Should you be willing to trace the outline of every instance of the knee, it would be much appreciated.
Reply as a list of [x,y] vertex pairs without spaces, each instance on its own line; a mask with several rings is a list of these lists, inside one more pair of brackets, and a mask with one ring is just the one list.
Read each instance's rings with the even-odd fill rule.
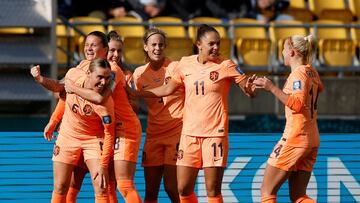
[[63,182],[59,182],[61,183],[54,183],[54,190],[57,194],[64,195],[67,193],[69,186],[69,185]]
[[215,189],[206,189],[207,193],[207,196],[210,197],[215,197],[219,195],[220,193],[221,195],[220,191],[218,191]]
[[178,191],[179,195],[184,196],[190,196],[188,195],[192,194],[193,190],[192,187],[188,186],[190,185],[182,184],[178,184]]
[[210,197],[215,197],[221,194],[221,187],[217,184],[214,182],[212,183],[207,183],[206,188],[207,196]]

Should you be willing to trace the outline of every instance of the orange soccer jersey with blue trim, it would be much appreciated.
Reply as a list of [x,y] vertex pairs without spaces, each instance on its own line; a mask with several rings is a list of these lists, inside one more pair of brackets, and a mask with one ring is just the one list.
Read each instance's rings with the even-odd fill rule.
[[[161,137],[172,136],[179,136],[181,132],[182,126],[183,105],[184,97],[184,92],[183,88],[179,88],[178,90],[171,95],[165,97],[159,98],[144,98],[145,102],[147,106],[148,113],[147,138]],[[145,65],[139,67],[134,70],[133,78],[137,91],[140,91],[150,89],[164,85],[172,76],[177,63],[178,62],[172,62],[168,59],[166,59],[163,65],[159,70],[155,70],[151,69],[149,63]]]
[[[115,136],[114,125],[114,119],[115,119],[113,110],[114,106],[113,101],[111,97],[103,104],[99,105],[94,104],[86,100],[75,94],[68,94],[66,99],[66,103],[65,110],[59,134],[63,135],[76,137],[80,139],[86,139],[90,136],[95,136],[104,135],[104,141],[102,154],[100,162],[103,166],[107,167],[108,164],[113,152],[114,136]],[[76,77],[78,69],[70,69],[65,77],[67,78]],[[83,86],[86,76],[83,76],[76,80],[76,85]]]
[[205,64],[198,63],[198,55],[192,55],[194,56],[182,57],[177,67],[173,77],[177,82],[182,84],[185,88],[185,98],[182,134],[186,135],[204,137],[212,137],[227,136],[228,130],[228,119],[227,96],[232,82],[239,83],[246,77],[237,65],[229,59],[220,58],[215,61],[210,61]]
[[290,95],[285,108],[286,123],[283,138],[285,138],[288,145],[296,147],[319,147],[319,135],[317,123],[317,102],[319,93],[324,89],[318,73],[311,65],[304,65],[295,69],[289,76],[283,89],[283,92]]

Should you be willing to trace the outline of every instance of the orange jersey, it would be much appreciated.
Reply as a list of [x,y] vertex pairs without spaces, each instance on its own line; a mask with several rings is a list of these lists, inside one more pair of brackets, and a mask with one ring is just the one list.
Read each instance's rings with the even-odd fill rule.
[[[137,131],[133,128],[141,128],[140,124],[139,124],[137,116],[133,111],[131,105],[129,104],[128,97],[124,89],[125,81],[125,77],[120,67],[114,62],[110,62],[111,66],[112,74],[112,79],[110,83],[110,87],[113,92],[112,97],[115,104],[115,109],[116,128],[117,132],[122,132],[121,134],[130,131]],[[72,72],[72,74],[66,76],[73,81],[75,81],[80,77],[84,75],[89,69],[89,64],[90,66],[91,61],[87,60],[82,60],[79,65],[74,68],[70,69]],[[61,112],[55,112],[52,114],[57,114]],[[133,132],[129,134],[134,134]]]
[[85,71],[89,70],[89,66],[91,62],[92,61],[87,60],[83,60],[75,67],[81,69],[84,71]]
[[[179,88],[176,92],[169,96],[161,98],[144,98],[145,102],[147,106],[148,113],[147,138],[177,135],[180,135],[182,126],[183,105],[184,97],[184,92],[183,88]],[[149,63],[140,67],[136,68],[134,72],[133,77],[135,88],[139,91],[150,89],[161,86],[167,82],[170,79],[177,64],[177,62],[171,62],[170,60],[166,59],[163,65],[160,69],[155,71],[151,69]]]
[[237,65],[230,60],[221,58],[213,62],[210,61],[205,64],[199,63],[197,59],[198,55],[192,55],[194,56],[182,57],[173,76],[173,77],[177,82],[182,84],[185,88],[185,99],[182,134],[186,135],[202,137],[210,137],[227,136],[228,130],[228,117],[227,98],[229,91],[231,82],[239,83],[246,77]]
[[[59,134],[63,136],[68,136],[75,137],[86,140],[90,136],[100,136],[104,135],[104,139],[103,150],[101,160],[101,165],[107,167],[110,157],[112,156],[115,133],[114,126],[114,119],[115,119],[113,111],[114,105],[113,101],[111,97],[103,104],[99,105],[94,104],[86,100],[75,94],[67,94],[65,110]],[[79,69],[74,69],[70,69],[66,75],[65,79],[66,78],[76,77],[77,73]],[[86,75],[78,79],[75,84],[83,87]]]
[[111,84],[111,89],[113,90],[112,97],[115,103],[115,107],[116,127],[116,132],[121,134],[119,136],[141,136],[136,133],[140,127],[139,121],[136,114],[133,110],[130,104],[125,88],[126,82],[124,74],[121,69],[116,63],[112,62],[111,64],[111,68],[113,76],[113,84]]
[[317,72],[312,66],[308,65],[297,67],[289,76],[283,89],[283,92],[290,95],[287,103],[285,107],[286,124],[283,136],[287,141],[288,146],[303,147],[309,146],[314,147],[319,147],[319,134],[317,124],[317,101],[319,92],[323,90],[323,85]]

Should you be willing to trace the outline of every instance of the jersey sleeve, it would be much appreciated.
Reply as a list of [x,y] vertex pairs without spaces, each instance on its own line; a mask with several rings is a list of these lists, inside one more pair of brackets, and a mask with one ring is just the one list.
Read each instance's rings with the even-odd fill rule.
[[105,103],[101,105],[96,105],[95,111],[100,117],[102,121],[102,123],[104,127],[104,140],[101,158],[100,163],[103,167],[108,167],[109,161],[113,154],[113,148],[115,136],[115,124],[114,107],[114,103],[112,97],[109,97]]
[[182,71],[182,64],[181,62],[177,62],[176,64],[175,62],[173,69],[172,67],[171,75],[173,80],[178,83],[183,84],[183,81],[185,77],[183,72]]
[[65,79],[69,79],[75,82],[78,79],[82,76],[84,75],[84,71],[82,69],[78,68],[73,68],[69,69],[65,76]]
[[292,92],[289,96],[288,101],[287,99],[286,106],[287,106],[292,110],[296,112],[300,112],[303,107],[304,107],[306,99],[306,92],[308,92],[309,87],[308,81],[308,77],[304,74],[302,72],[298,72],[291,78],[290,82]]
[[227,61],[224,61],[224,65],[227,73],[227,76],[228,78],[232,78],[235,83],[237,84],[239,83],[247,77],[240,67],[236,65],[233,61],[229,60],[225,60]]
[[62,118],[63,115],[65,110],[65,100],[64,100],[60,98],[53,113],[52,114],[50,120],[55,122],[58,123],[59,123]]

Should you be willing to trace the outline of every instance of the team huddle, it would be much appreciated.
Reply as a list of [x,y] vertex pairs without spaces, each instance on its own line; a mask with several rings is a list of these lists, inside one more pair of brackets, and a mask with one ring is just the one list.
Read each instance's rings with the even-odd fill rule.
[[276,193],[285,181],[289,179],[289,195],[292,202],[301,203],[316,202],[306,195],[306,188],[315,163],[320,142],[317,124],[317,105],[318,95],[323,88],[319,75],[311,65],[314,43],[312,36],[291,36],[285,40],[283,52],[284,64],[292,69],[283,89],[279,89],[267,77],[248,76],[232,60],[225,58],[219,53],[220,45],[220,34],[212,26],[201,25],[198,29],[195,45],[199,54],[183,57],[178,61],[172,61],[165,56],[166,42],[166,33],[157,28],[148,28],[143,37],[146,64],[139,67],[132,73],[124,68],[121,59],[123,48],[121,37],[114,31],[109,32],[107,36],[97,30],[86,35],[84,50],[85,59],[76,67],[69,69],[62,81],[55,80],[41,76],[40,66],[32,67],[31,73],[35,80],[43,86],[58,95],[59,99],[57,106],[44,130],[44,138],[52,141],[54,132],[61,120],[52,156],[54,185],[51,203],[76,202],[85,173],[90,172],[96,203],[117,202],[116,188],[127,203],[143,202],[134,184],[134,177],[142,133],[140,121],[135,113],[139,107],[139,98],[143,97],[148,111],[145,143],[142,154],[146,192],[144,203],[157,203],[162,178],[165,190],[171,202],[193,203],[198,201],[194,190],[197,176],[200,169],[204,170],[206,190],[209,203],[220,203],[224,201],[221,192],[222,179],[227,162],[229,148],[228,135],[228,114],[227,97],[232,83],[238,85],[244,94],[250,97],[255,97],[260,88],[269,91],[285,105],[286,123],[283,135],[275,146],[268,160],[261,188],[261,202],[266,203],[276,202]]

